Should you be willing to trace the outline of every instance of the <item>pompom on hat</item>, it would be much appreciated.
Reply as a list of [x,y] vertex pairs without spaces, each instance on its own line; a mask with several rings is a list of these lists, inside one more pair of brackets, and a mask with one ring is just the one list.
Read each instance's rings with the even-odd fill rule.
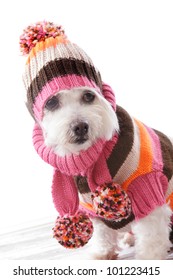
[[[51,22],[44,21],[28,26],[24,31],[20,38],[20,48],[22,53],[28,56],[23,78],[27,93],[27,106],[30,112],[36,121],[33,132],[33,143],[37,152],[43,160],[54,167],[54,173],[52,187],[53,202],[60,216],[57,218],[55,226],[53,230],[54,237],[59,241],[59,243],[67,248],[77,248],[85,245],[91,237],[93,232],[93,228],[92,223],[87,214],[80,211],[78,192],[74,180],[74,176],[90,176],[93,164],[98,161],[105,160],[105,155],[103,152],[106,142],[104,139],[100,139],[90,147],[87,151],[83,151],[78,155],[73,155],[65,157],[58,157],[50,147],[45,146],[43,133],[38,123],[42,120],[44,113],[44,108],[48,99],[62,90],[85,86],[93,88],[106,99],[115,111],[116,107],[115,96],[110,86],[103,83],[99,72],[88,55],[78,46],[68,40],[62,27]],[[114,183],[112,187],[117,189],[113,193],[109,186],[109,191],[115,196],[109,199],[109,203],[105,204],[105,200],[102,193],[102,187],[99,189],[91,182],[89,186],[94,198],[93,201],[97,210],[102,208],[101,212],[97,211],[100,216],[104,216],[104,211],[106,218],[116,218],[110,211],[117,209],[112,203],[116,203],[117,192],[121,199],[121,213],[126,216],[128,213],[124,214],[123,207],[129,205],[124,195]],[[115,144],[117,140],[117,136],[115,134],[106,149],[109,150],[108,146]],[[107,173],[104,178],[106,179],[106,183],[110,182],[110,177]],[[103,199],[99,208],[97,203],[101,196]],[[103,185],[104,191],[106,185]],[[118,219],[122,217],[118,215]]]

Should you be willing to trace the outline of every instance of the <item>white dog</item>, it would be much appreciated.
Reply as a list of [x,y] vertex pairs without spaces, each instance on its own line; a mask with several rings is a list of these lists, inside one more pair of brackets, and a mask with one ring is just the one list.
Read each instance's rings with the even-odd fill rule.
[[[103,97],[94,89],[83,87],[67,90],[63,90],[48,100],[45,106],[43,119],[40,123],[44,136],[46,145],[52,147],[57,155],[62,156],[81,153],[80,151],[88,149],[98,139],[103,137],[107,140],[110,140],[116,131],[121,136],[121,131],[117,115],[112,108],[107,100]],[[132,230],[135,240],[136,259],[165,259],[170,245],[169,237],[170,229],[170,218],[172,212],[168,204],[166,204],[157,207],[147,216],[138,221],[134,221],[128,224],[125,228],[125,230]],[[94,225],[94,235],[92,239],[92,256],[97,259],[112,259],[116,256],[117,236],[117,231],[104,224],[101,219],[96,218],[93,219]],[[84,194],[84,200],[86,200],[86,195]]]
[[[169,245],[170,220],[173,208],[173,147],[169,138],[160,132],[150,128],[133,118],[122,108],[116,105],[115,97],[111,87],[104,83],[98,70],[94,65],[90,57],[77,45],[69,41],[62,27],[51,22],[43,21],[28,26],[20,38],[20,46],[22,53],[28,55],[23,79],[27,93],[27,107],[35,121],[33,140],[34,147],[42,159],[54,167],[54,174],[52,188],[53,201],[60,216],[54,234],[60,244],[68,248],[80,247],[87,243],[92,233],[92,223],[78,210],[82,208],[93,217],[95,226],[92,250],[92,255],[98,259],[111,259],[115,257],[116,247],[117,242],[116,237],[119,229],[127,230],[130,224],[135,239],[136,253],[136,259],[165,259]],[[104,204],[101,197],[103,190]],[[79,198],[78,191],[80,195],[80,208],[79,205]],[[82,215],[82,222],[79,220]],[[70,221],[70,231],[68,221]]]

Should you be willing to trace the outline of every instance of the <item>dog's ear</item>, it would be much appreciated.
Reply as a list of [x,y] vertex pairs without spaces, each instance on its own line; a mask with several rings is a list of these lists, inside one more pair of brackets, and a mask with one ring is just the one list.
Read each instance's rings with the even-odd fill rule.
[[36,121],[32,110],[28,103],[29,102],[25,102],[26,107],[33,118],[35,122]]

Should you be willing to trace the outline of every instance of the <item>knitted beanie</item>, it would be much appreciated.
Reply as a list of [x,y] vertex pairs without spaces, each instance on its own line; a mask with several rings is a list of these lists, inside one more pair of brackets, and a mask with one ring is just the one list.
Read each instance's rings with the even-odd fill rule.
[[[88,86],[96,89],[98,93],[103,94],[102,82],[100,74],[87,54],[78,46],[68,40],[61,26],[56,25],[50,22],[43,21],[29,26],[26,28],[20,38],[20,47],[23,54],[28,56],[24,73],[23,78],[26,90],[27,90],[27,108],[36,120],[41,120],[43,116],[43,109],[47,100],[60,91],[66,89],[70,89],[75,87]],[[115,97],[111,90],[107,89],[109,93],[105,92],[105,97],[110,102],[115,110]]]
[[[93,88],[107,100],[115,111],[116,107],[115,97],[111,88],[102,82],[100,74],[87,54],[78,46],[68,40],[61,26],[56,25],[50,22],[43,21],[27,27],[24,31],[20,38],[20,47],[23,54],[28,56],[23,78],[27,93],[27,106],[30,112],[36,121],[33,134],[33,143],[36,150],[42,159],[53,166],[55,171],[53,179],[52,190],[53,200],[56,208],[60,216],[57,220],[54,230],[54,235],[59,242],[64,246],[68,248],[74,248],[82,246],[87,243],[92,234],[93,228],[92,224],[87,215],[79,211],[79,200],[76,186],[73,177],[77,175],[86,176],[91,173],[93,164],[99,159],[101,161],[105,156],[104,150],[106,142],[104,139],[100,139],[95,143],[86,151],[82,151],[79,156],[73,155],[63,158],[55,154],[51,148],[45,146],[43,134],[41,129],[37,123],[43,119],[44,107],[48,99],[62,90],[85,86]],[[98,209],[98,203],[102,189],[99,189],[93,197],[96,206]],[[110,183],[110,176],[104,167],[102,175],[106,183]],[[117,139],[115,135],[112,140],[107,145],[107,151],[111,150]],[[128,203],[127,207],[129,206],[129,202],[124,193],[121,196],[124,204]],[[115,199],[116,187],[114,183],[113,191],[110,185],[110,191]],[[96,192],[96,187],[92,182],[89,187],[92,192]],[[115,203],[109,200],[113,213]],[[114,219],[114,215],[111,211],[107,216]],[[118,196],[119,198],[121,190],[117,186]],[[105,212],[103,209],[97,213],[101,215]],[[107,204],[106,209],[110,209]],[[106,193],[105,188],[104,184],[104,192]]]

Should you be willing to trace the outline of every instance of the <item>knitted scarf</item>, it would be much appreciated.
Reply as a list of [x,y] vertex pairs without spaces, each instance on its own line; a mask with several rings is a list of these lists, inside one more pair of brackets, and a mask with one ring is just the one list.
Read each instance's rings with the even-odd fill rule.
[[33,143],[36,150],[39,155],[44,161],[48,163],[54,167],[54,171],[52,187],[52,191],[53,201],[56,209],[61,216],[70,215],[74,215],[78,211],[79,205],[78,191],[74,181],[73,176],[81,175],[82,176],[87,176],[89,185],[91,192],[95,191],[98,185],[94,182],[92,174],[94,168],[95,177],[99,177],[99,181],[100,185],[104,183],[109,183],[112,179],[106,165],[106,160],[110,155],[112,150],[116,143],[118,138],[116,133],[109,142],[103,139],[99,139],[98,141],[85,151],[81,151],[79,155],[73,155],[61,157],[55,154],[52,148],[45,146],[44,141],[42,130],[38,124],[35,124],[33,132]]

